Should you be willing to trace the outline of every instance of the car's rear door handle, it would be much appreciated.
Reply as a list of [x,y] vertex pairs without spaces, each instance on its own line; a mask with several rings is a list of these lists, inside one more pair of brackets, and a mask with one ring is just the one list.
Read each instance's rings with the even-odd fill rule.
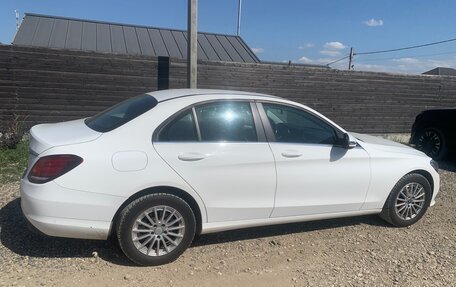
[[206,158],[206,155],[200,153],[194,152],[187,152],[189,153],[184,153],[178,156],[178,159],[182,161],[198,161],[203,159]]
[[296,150],[286,150],[281,153],[283,157],[290,158],[296,158],[302,156],[302,153]]

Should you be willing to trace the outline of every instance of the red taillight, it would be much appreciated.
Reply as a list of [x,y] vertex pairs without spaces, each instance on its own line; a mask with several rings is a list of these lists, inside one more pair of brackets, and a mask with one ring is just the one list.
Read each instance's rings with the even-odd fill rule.
[[28,180],[33,183],[44,183],[52,180],[66,173],[74,168],[83,162],[83,160],[81,157],[74,155],[52,155],[40,158],[33,166],[28,175]]

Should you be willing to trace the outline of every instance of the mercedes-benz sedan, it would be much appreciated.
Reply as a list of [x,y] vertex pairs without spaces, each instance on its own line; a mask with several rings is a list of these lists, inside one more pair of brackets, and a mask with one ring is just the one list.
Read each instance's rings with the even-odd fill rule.
[[190,245],[195,235],[240,228],[369,214],[378,214],[392,225],[404,227],[416,223],[433,203],[439,189],[439,177],[436,163],[423,153],[409,147],[375,137],[348,132],[321,114],[303,105],[281,98],[261,94],[215,90],[187,90],[183,89],[154,92],[131,98],[91,118],[53,124],[41,124],[31,128],[29,166],[21,182],[21,202],[23,213],[30,223],[43,233],[53,236],[93,239],[107,239],[110,234],[115,235],[127,257],[140,265],[157,265],[174,261]]

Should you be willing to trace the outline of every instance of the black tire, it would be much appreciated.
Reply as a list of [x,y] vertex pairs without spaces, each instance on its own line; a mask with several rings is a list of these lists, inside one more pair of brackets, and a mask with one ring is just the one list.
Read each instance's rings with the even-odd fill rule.
[[[160,265],[172,262],[178,258],[189,246],[192,242],[196,231],[196,222],[195,217],[191,208],[185,201],[178,197],[170,194],[160,193],[143,196],[135,200],[126,206],[122,211],[119,218],[116,231],[120,247],[126,256],[132,261],[139,265],[150,266]],[[162,207],[167,207],[176,211],[183,219],[184,229],[182,233],[183,236],[176,247],[168,253],[160,255],[160,251],[155,252],[154,248],[151,247],[151,253],[146,254],[140,251],[135,245],[133,238],[133,230],[138,218],[147,211],[155,207],[158,209]],[[153,247],[156,238],[161,236],[154,236],[154,231],[150,237],[154,239],[152,243]],[[166,209],[161,209],[162,213],[166,213]],[[159,233],[162,234],[162,228]],[[162,243],[159,239],[161,245],[165,240]]]
[[447,146],[447,142],[444,134],[439,129],[435,128],[422,128],[418,133],[416,137],[415,144],[417,149],[424,152],[430,157],[436,160],[442,159],[446,157],[448,152]]
[[[412,173],[406,175],[399,180],[394,187],[388,197],[386,201],[382,211],[380,215],[384,220],[395,226],[400,227],[404,227],[409,226],[415,223],[421,219],[426,212],[430,204],[432,195],[431,186],[428,180],[421,174]],[[421,209],[413,218],[405,219],[401,218],[396,207],[396,203],[398,199],[399,194],[403,188],[410,184],[418,184],[422,186],[424,190],[424,204]]]

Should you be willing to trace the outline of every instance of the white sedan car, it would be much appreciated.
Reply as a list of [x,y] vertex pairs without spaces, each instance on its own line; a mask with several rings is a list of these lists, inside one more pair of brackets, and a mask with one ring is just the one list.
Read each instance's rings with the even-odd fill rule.
[[191,90],[184,89],[154,92],[129,99],[91,118],[53,124],[41,124],[31,128],[29,166],[21,182],[21,206],[26,219],[42,233],[52,236],[92,239],[107,239],[110,234],[116,235],[122,249],[128,258],[140,265],[157,265],[174,261],[190,245],[195,235],[248,227],[369,214],[378,214],[394,226],[408,226],[418,221],[433,204],[439,189],[438,166],[426,155],[409,147],[375,137],[347,132],[329,119],[306,106],[281,98],[262,94],[217,90]]

